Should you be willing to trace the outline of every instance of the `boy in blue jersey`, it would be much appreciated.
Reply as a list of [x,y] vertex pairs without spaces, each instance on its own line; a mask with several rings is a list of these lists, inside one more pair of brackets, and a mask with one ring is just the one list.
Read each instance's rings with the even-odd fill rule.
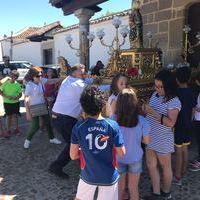
[[123,138],[118,125],[116,122],[110,119],[106,119],[101,116],[101,112],[105,102],[104,100],[103,93],[95,86],[88,86],[84,91],[81,96],[80,101],[82,107],[87,116],[86,120],[79,121],[74,127],[72,133],[71,141],[70,154],[72,160],[80,159],[81,163],[81,173],[76,196],[76,200],[93,200],[95,191],[98,186],[98,200],[118,200],[118,184],[119,174],[116,168],[116,155],[124,155],[125,151]]

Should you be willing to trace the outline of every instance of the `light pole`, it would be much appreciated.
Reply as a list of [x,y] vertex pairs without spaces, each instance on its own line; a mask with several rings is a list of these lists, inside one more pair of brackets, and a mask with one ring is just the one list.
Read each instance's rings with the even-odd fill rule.
[[189,40],[188,38],[189,34],[189,33],[191,30],[190,25],[185,25],[183,29],[183,30],[185,34],[185,38],[184,45],[183,49],[184,61],[187,62],[188,53],[191,54],[195,53],[195,48],[199,46],[200,46],[200,32],[197,33],[195,37],[196,37],[197,41],[196,43],[192,45]]
[[89,46],[88,47],[84,46],[84,49],[80,49],[80,45],[79,48],[73,46],[72,43],[73,39],[71,35],[71,34],[66,35],[66,38],[65,39],[70,48],[77,51],[76,54],[76,56],[80,57],[82,52],[83,59],[82,64],[84,64],[88,70],[89,66],[87,66],[87,55],[88,57],[87,53],[90,48],[92,45],[92,43],[95,38],[95,36],[93,32],[92,32],[87,35],[87,33],[85,29],[84,28],[80,28],[80,37],[86,37],[89,42]]
[[183,29],[183,30],[185,34],[185,39],[183,51],[184,59],[185,62],[187,62],[188,52],[188,47],[189,43],[188,38],[189,33],[191,30],[190,26],[189,25],[185,25]]
[[[113,73],[118,71],[120,66],[119,66],[121,62],[120,56],[121,50],[121,45],[122,47],[125,43],[126,38],[129,33],[129,31],[128,26],[120,24],[122,23],[120,17],[116,16],[113,19],[112,23],[115,28],[115,34],[114,38],[111,43],[112,44],[106,44],[104,40],[104,36],[107,34],[104,31],[104,29],[99,29],[96,34],[100,41],[102,45],[109,48],[108,54],[114,57],[112,58],[114,59],[112,64],[113,64],[111,71],[107,73]],[[122,37],[122,41],[120,44],[119,33],[120,33]]]

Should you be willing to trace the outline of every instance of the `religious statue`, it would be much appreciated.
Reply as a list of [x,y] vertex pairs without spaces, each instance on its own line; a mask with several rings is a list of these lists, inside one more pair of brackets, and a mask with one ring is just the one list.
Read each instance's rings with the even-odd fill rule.
[[60,67],[60,77],[63,78],[64,78],[68,75],[70,66],[68,63],[68,62],[63,56],[59,56],[58,59],[58,63]]
[[130,14],[129,17],[130,34],[129,37],[130,43],[130,47],[131,49],[136,48],[143,48],[143,25],[142,16],[140,12],[141,2],[140,0],[133,0],[132,3],[132,9]]

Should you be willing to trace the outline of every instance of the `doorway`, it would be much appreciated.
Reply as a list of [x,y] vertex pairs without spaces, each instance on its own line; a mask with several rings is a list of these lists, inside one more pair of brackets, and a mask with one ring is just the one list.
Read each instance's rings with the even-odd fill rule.
[[53,53],[52,49],[44,49],[43,52],[43,63],[44,65],[48,65],[53,64]]
[[[187,24],[189,24],[191,28],[191,30],[189,34],[189,40],[192,45],[196,44],[198,41],[198,39],[196,37],[197,33],[200,32],[200,3],[196,3],[192,5],[191,5],[188,10],[188,15]],[[195,67],[200,66],[200,45],[194,48],[194,53],[188,55],[188,62],[189,62],[191,67]]]

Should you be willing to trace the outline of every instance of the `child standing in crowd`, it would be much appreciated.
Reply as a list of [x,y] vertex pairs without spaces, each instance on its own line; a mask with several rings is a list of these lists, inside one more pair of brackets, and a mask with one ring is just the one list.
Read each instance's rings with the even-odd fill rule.
[[196,81],[196,86],[195,91],[197,99],[197,104],[195,108],[194,121],[194,130],[195,134],[198,147],[198,157],[189,164],[191,164],[190,169],[192,171],[199,171],[200,169],[200,73],[198,73],[197,77],[195,83]]
[[[1,115],[0,117],[0,136],[2,136],[3,138],[4,134],[3,122],[3,118]],[[0,81],[1,83],[0,84],[4,83],[2,82],[3,76],[1,69],[0,72]]]
[[[54,83],[56,84],[47,84],[49,83],[45,84],[44,88],[44,92],[46,99],[48,103],[49,109],[52,110],[53,105],[55,101],[57,95],[58,85],[59,84]],[[47,74],[47,79],[49,79],[58,78],[58,77],[57,73],[55,69],[50,69],[52,68],[48,69]]]
[[115,114],[116,106],[117,97],[120,92],[125,88],[127,87],[128,83],[128,77],[124,74],[122,74],[120,73],[116,75],[112,80],[111,86],[110,89],[110,96],[108,100],[108,108],[109,116],[113,116],[111,115]]
[[101,116],[102,109],[104,105],[104,97],[102,92],[95,86],[90,86],[85,89],[81,96],[80,101],[82,107],[88,118],[84,120],[78,122],[74,127],[72,133],[71,141],[70,154],[72,160],[79,159],[80,157],[81,165],[81,173],[76,196],[76,200],[93,200],[96,188],[98,187],[98,200],[118,200],[118,183],[119,175],[116,169],[115,154],[120,155],[124,155],[125,151],[123,138],[119,127],[116,122],[110,119],[106,119]]
[[[150,99],[149,104],[143,104],[143,111],[147,114],[146,117],[151,126],[151,130],[150,134],[151,138],[151,142],[147,145],[146,150],[146,161],[150,176],[152,185],[152,194],[143,198],[146,200],[154,200],[165,199],[169,200],[172,199],[171,192],[172,173],[171,160],[171,153],[174,152],[174,135],[172,129],[175,125],[178,114],[181,108],[181,104],[177,96],[176,81],[174,75],[170,71],[166,70],[162,70],[156,74],[155,79],[155,91],[152,95]],[[162,169],[162,173],[160,173],[160,168]],[[162,189],[161,186],[161,179],[162,181]]]
[[120,173],[119,190],[119,200],[123,200],[124,195],[125,191],[126,181],[126,176],[128,176],[128,187],[130,196],[130,200],[139,200],[139,194],[138,187],[140,176],[141,171],[142,173],[142,164],[143,150],[141,146],[141,142],[145,144],[149,144],[150,140],[150,135],[149,137],[150,130],[150,126],[146,119],[140,115],[139,116],[138,109],[138,102],[137,97],[133,89],[123,89],[121,93],[118,96],[116,106],[116,120],[120,126],[124,139],[124,143],[126,150],[126,154],[121,157],[117,157],[118,169]]
[[182,107],[178,115],[178,117],[175,126],[175,148],[176,162],[175,167],[174,184],[180,185],[182,184],[182,180],[181,180],[185,174],[187,169],[188,159],[188,146],[191,142],[191,138],[190,137],[192,129],[192,114],[193,110],[196,105],[196,101],[193,94],[192,89],[188,87],[188,83],[190,79],[191,74],[191,70],[189,67],[185,66],[181,67],[176,70],[176,79],[178,86],[178,97],[181,102]]
[[4,137],[8,137],[12,135],[11,131],[12,125],[16,124],[15,125],[15,128],[13,132],[13,134],[19,134],[18,116],[19,114],[20,104],[19,99],[22,95],[22,90],[21,86],[17,81],[19,74],[17,71],[18,70],[12,70],[10,73],[9,79],[2,84],[1,86],[1,90],[0,94],[3,96],[4,108],[7,120],[6,121],[6,127],[7,131],[4,133]]
[[24,148],[27,149],[29,148],[31,140],[34,135],[39,129],[39,118],[42,117],[46,127],[48,134],[50,143],[57,144],[61,144],[61,141],[60,141],[56,138],[54,136],[50,121],[50,117],[49,114],[44,114],[37,116],[32,116],[31,111],[31,106],[45,104],[44,92],[43,88],[45,83],[51,83],[53,84],[61,80],[57,79],[49,79],[41,78],[42,74],[41,72],[42,72],[41,68],[37,67],[32,67],[29,71],[27,77],[26,77],[28,81],[26,85],[25,92],[25,98],[26,116],[28,121],[31,121],[31,125],[26,139],[24,143]]

